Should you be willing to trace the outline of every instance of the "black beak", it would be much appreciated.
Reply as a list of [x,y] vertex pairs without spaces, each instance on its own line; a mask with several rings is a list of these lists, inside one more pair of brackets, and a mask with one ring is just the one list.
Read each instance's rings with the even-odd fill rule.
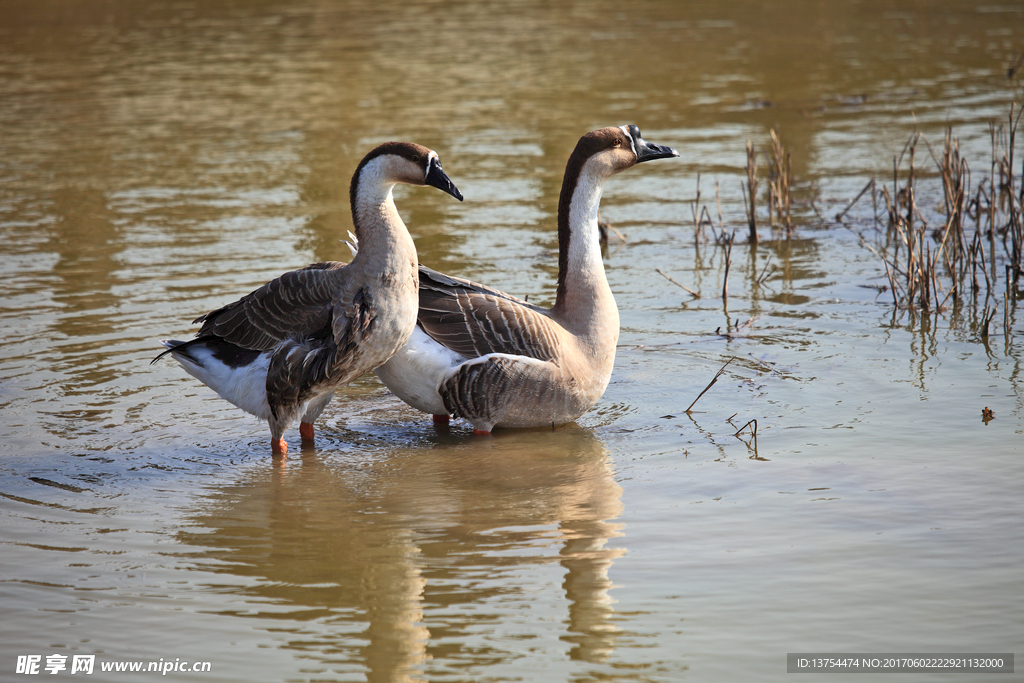
[[439,189],[451,195],[460,201],[463,201],[463,195],[446,174],[443,170],[439,161],[436,156],[431,155],[426,175],[424,180],[425,184]]
[[633,139],[635,150],[637,157],[637,163],[664,158],[678,157],[679,153],[671,147],[654,144],[647,141],[642,138],[639,128],[634,125],[629,125],[628,129]]

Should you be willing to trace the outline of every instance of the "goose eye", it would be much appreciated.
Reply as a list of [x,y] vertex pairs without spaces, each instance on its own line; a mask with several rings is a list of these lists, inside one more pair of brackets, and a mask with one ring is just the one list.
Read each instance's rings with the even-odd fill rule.
[[414,154],[412,158],[412,159],[415,163],[419,163],[421,160],[421,159],[420,155],[416,154]]
[[617,138],[617,139],[614,140],[613,145],[613,146],[617,147],[621,146],[622,140]]

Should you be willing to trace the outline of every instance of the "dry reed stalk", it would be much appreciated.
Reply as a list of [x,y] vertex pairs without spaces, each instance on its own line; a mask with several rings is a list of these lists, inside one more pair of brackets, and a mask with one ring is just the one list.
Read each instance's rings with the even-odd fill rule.
[[999,130],[993,121],[990,125],[990,131],[992,151],[991,163],[989,180],[991,192],[987,199],[988,219],[989,254],[991,259],[991,267],[993,280],[996,276],[995,219],[999,191],[995,181],[997,165],[997,153]]
[[757,427],[757,423],[756,419],[751,419],[733,434],[737,437],[748,427],[752,425],[751,433],[756,440]]
[[692,412],[692,408],[701,397],[716,383],[727,367],[736,357],[732,357],[723,365],[710,382],[700,393],[685,411],[688,414]]
[[1024,52],[1022,52],[1020,56],[1012,66],[1008,69],[1007,74],[1007,79],[1012,79],[1015,75],[1021,68],[1024,64]]
[[[1006,124],[990,125],[992,152],[989,176],[972,189],[971,168],[950,128],[946,130],[940,156],[918,130],[910,135],[899,155],[893,157],[892,185],[872,192],[874,199],[883,198],[888,221],[890,249],[881,255],[896,307],[916,307],[926,311],[942,311],[948,303],[961,301],[967,286],[976,298],[984,286],[985,300],[994,295],[1000,279],[997,272],[997,240],[1002,242],[1005,255],[1004,334],[1008,334],[1010,316],[1024,271],[1024,183],[1017,187],[1017,178],[1024,177],[1024,162],[1018,175],[1014,176],[1016,135],[1023,112],[1013,104]],[[935,162],[941,179],[945,214],[945,223],[931,232],[916,202],[918,174],[916,158],[918,144],[924,144]],[[835,218],[840,221],[871,186],[870,182]],[[982,331],[985,339],[994,316],[986,305]],[[968,234],[969,219],[973,224],[973,234]],[[905,158],[907,162],[905,177],[901,178]],[[934,246],[928,239],[929,233],[935,242]]]
[[1005,291],[1003,295],[1004,301],[1004,317],[1003,326],[1004,336],[1008,341],[1010,333],[1010,293]]
[[981,270],[986,282],[986,292],[992,292],[992,285],[985,262],[985,248],[982,239],[982,232],[980,228],[980,218],[979,220],[979,226],[975,234],[975,238],[973,242],[974,247],[972,257],[972,283],[973,291],[977,292],[980,288],[977,281],[977,270]]
[[761,272],[760,276],[756,277],[755,282],[759,286],[764,284],[768,277],[769,277],[774,273],[776,269],[774,268],[770,271],[768,270],[772,257],[770,253],[769,256]]
[[886,269],[886,273],[890,286],[890,290],[892,293],[894,302],[894,306],[899,307],[899,299],[897,295],[897,285],[895,281],[891,270],[890,269],[888,262],[882,259]]
[[754,243],[758,242],[758,236],[756,222],[756,197],[758,186],[756,153],[749,137],[746,145],[747,165],[746,163],[747,181],[745,187],[746,192],[744,196],[745,205],[747,209],[750,242]]
[[719,221],[719,226],[720,234],[723,235],[725,234],[724,225],[719,188],[718,182],[716,180],[715,187],[715,192],[717,207],[717,213]]
[[685,290],[687,292],[695,299],[699,299],[700,295],[695,292],[684,285],[678,282],[668,275],[661,270],[656,268],[655,270],[666,279],[670,282]]
[[992,320],[996,314],[997,309],[993,308],[990,312],[986,304],[985,314],[983,314],[980,326],[981,330],[981,338],[986,341],[989,337],[989,327]]
[[1013,104],[1009,115],[1008,126],[1008,138],[1007,153],[1005,157],[1005,173],[1000,172],[1005,178],[1005,188],[1008,199],[1008,211],[1009,215],[1007,229],[1011,236],[1010,265],[1013,271],[1012,281],[1008,281],[1008,288],[1016,291],[1021,276],[1024,272],[1024,220],[1021,215],[1024,210],[1024,159],[1021,165],[1022,184],[1018,194],[1014,195],[1014,181],[1013,170],[1016,132],[1024,109],[1014,117],[1015,104]]
[[[851,201],[847,205],[843,210],[836,215],[836,220],[841,222],[843,218],[864,194],[870,189],[872,189],[872,193],[874,197],[875,178],[873,177],[864,187],[858,195]],[[877,209],[875,213],[877,214]]]
[[701,241],[702,235],[699,206],[700,200],[700,174],[698,171],[697,178],[696,196],[691,207],[694,222],[695,236],[695,244],[697,244]]
[[905,189],[906,217],[908,233],[915,236],[913,222],[916,206],[914,189],[915,175],[915,160],[917,143],[920,138],[920,133],[916,131],[908,142],[910,155],[908,177]]
[[965,238],[963,217],[965,209],[966,199],[970,192],[970,170],[966,160],[961,158],[959,148],[959,141],[952,136],[952,127],[947,129],[940,165],[947,219],[942,238],[940,249],[951,279],[950,295],[956,300],[959,296],[959,287],[966,273],[965,254],[967,250]]
[[724,242],[725,252],[725,269],[723,281],[722,297],[723,301],[727,301],[728,297],[728,281],[731,264],[731,252],[735,237],[735,232]]
[[714,228],[714,225],[709,211],[706,205],[701,208],[701,214],[700,223],[703,233],[703,226],[710,226],[713,232]]
[[792,176],[791,169],[791,154],[784,149],[777,131],[773,128],[770,132],[772,140],[772,157],[768,172],[769,190],[769,223],[774,228],[776,216],[790,236],[793,227],[790,213]]
[[[691,203],[691,211],[694,223],[695,245],[699,245],[702,241],[706,244],[709,240],[705,232],[705,227],[709,227],[714,234],[714,224],[709,209],[705,206],[700,205],[701,194],[700,185],[700,175],[698,172],[697,181],[696,197]],[[718,184],[716,181],[715,186],[718,207],[719,223],[722,224],[721,203],[718,194]],[[720,237],[715,235],[716,242],[720,242]]]

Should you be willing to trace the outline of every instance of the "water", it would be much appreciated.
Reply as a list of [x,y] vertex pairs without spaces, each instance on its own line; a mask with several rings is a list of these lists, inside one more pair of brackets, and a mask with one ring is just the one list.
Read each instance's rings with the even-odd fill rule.
[[[788,652],[1022,652],[1024,439],[1019,304],[994,317],[987,343],[978,321],[1003,295],[929,314],[893,307],[881,259],[863,244],[884,245],[866,198],[839,224],[832,220],[873,176],[891,183],[892,162],[916,126],[937,149],[951,125],[977,182],[989,173],[989,122],[1005,123],[1012,101],[1024,101],[1020,77],[1005,76],[1024,46],[1024,10],[1018,5],[842,3],[474,3],[208,3],[36,2],[0,6],[0,516],[1,671],[11,679],[20,655],[96,655],[96,665],[117,661],[210,662],[210,672],[167,674],[188,680],[375,681],[663,681],[782,680]],[[150,366],[160,338],[188,335],[189,321],[287,270],[322,259],[346,260],[347,184],[361,155],[380,141],[405,138],[436,149],[467,202],[422,189],[399,190],[397,201],[425,264],[540,301],[552,300],[557,266],[554,215],[564,162],[579,136],[596,127],[636,122],[647,139],[679,148],[682,158],[643,165],[609,181],[601,212],[627,240],[611,239],[606,266],[621,309],[622,333],[615,373],[605,398],[575,426],[474,438],[460,423],[441,433],[368,376],[338,394],[311,449],[289,433],[293,456],[276,468],[268,455],[267,430],[166,362]],[[765,151],[773,126],[792,155],[797,229],[791,239],[769,228],[762,204],[760,245],[747,245],[742,192],[746,139]],[[725,227],[739,231],[723,304],[724,249],[695,242],[691,210],[699,173],[701,200],[717,223],[716,182]],[[919,203],[930,225],[941,225],[941,187],[921,148]],[[685,410],[729,358],[736,358],[688,416]],[[656,268],[703,296],[695,299],[656,273]]]

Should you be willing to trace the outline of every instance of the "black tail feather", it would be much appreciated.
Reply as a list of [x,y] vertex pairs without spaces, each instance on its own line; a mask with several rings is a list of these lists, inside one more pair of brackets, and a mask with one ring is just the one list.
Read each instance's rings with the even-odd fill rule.
[[152,360],[151,364],[155,363],[166,355],[174,353],[180,354],[197,364],[202,365],[199,359],[189,353],[189,347],[196,345],[203,345],[210,349],[214,356],[218,360],[233,368],[250,364],[260,355],[261,351],[243,348],[212,335],[208,335],[187,341],[169,340],[162,342],[169,347]]

